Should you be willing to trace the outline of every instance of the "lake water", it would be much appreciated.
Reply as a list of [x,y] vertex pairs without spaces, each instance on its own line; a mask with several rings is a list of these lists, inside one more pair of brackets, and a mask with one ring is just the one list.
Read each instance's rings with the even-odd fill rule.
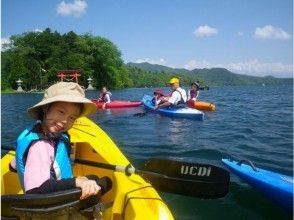
[[[141,117],[133,117],[135,113],[144,112],[142,107],[128,109],[100,110],[93,114],[90,118],[99,124],[112,138],[122,151],[134,165],[139,165],[149,158],[158,157],[194,162],[208,163],[223,167],[220,158],[249,159],[260,167],[292,176],[293,170],[293,86],[245,86],[241,87],[214,87],[209,90],[200,92],[200,100],[216,103],[216,112],[206,112],[204,121],[194,121],[186,119],[174,119],[161,116],[151,113]],[[292,216],[254,190],[248,185],[231,173],[230,192],[225,198],[211,200],[187,197],[170,194],[161,194],[172,211],[176,219],[292,219]],[[2,94],[1,116],[2,120],[1,127],[1,142],[3,146],[12,146],[17,136],[25,126],[32,123],[32,119],[26,114],[26,109],[35,104],[42,98],[42,94]],[[146,94],[152,94],[153,89],[128,89],[112,91],[114,99],[139,100]],[[97,98],[97,91],[88,91],[85,95],[89,98]],[[168,88],[163,88],[166,93]]]

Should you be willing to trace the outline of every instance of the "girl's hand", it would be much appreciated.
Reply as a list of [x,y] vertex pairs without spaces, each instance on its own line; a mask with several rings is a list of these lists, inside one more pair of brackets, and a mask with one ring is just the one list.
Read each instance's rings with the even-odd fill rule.
[[163,101],[165,102],[168,101],[168,97],[163,97],[162,100]]
[[97,185],[96,181],[92,180],[90,180],[87,178],[83,176],[84,177],[77,177],[76,180],[76,187],[77,187],[81,188],[82,192],[82,194],[80,198],[81,200],[93,195],[97,195],[100,192],[101,188],[99,185]]

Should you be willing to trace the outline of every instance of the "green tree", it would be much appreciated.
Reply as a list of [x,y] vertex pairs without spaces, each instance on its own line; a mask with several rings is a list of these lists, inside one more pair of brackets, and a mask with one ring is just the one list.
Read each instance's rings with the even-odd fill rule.
[[15,35],[10,38],[12,43],[6,51],[2,51],[2,88],[10,87],[15,89],[16,85],[15,80],[22,78],[24,87],[28,89],[40,87],[42,82],[43,87],[52,84],[58,80],[56,76],[58,70],[80,70],[82,74],[79,83],[86,86],[88,77],[94,78],[94,82],[97,87],[101,87],[102,85],[106,85],[112,88],[121,88],[131,86],[133,82],[129,77],[128,70],[123,63],[120,52],[114,44],[105,38],[93,36],[89,34],[79,36],[72,31],[61,35],[57,31],[53,32],[48,28],[42,32],[29,32],[19,35]]

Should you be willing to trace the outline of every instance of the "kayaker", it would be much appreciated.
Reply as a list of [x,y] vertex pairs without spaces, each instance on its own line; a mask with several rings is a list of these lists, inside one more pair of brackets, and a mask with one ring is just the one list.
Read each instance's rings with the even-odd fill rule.
[[21,185],[25,193],[37,194],[50,193],[57,191],[75,188],[76,187],[81,188],[82,193],[80,199],[84,199],[88,197],[99,193],[103,194],[111,188],[111,180],[107,177],[99,178],[93,175],[87,176],[73,177],[72,168],[72,163],[70,157],[70,138],[67,132],[73,125],[76,119],[82,116],[85,116],[96,111],[96,105],[85,97],[84,91],[77,83],[69,82],[60,82],[53,85],[46,90],[44,94],[43,100],[32,107],[28,109],[28,113],[37,121],[34,125],[24,130],[19,136],[16,143],[16,157],[10,164],[12,168],[16,169],[18,174]]
[[191,85],[191,88],[188,93],[188,101],[193,100],[191,101],[196,101],[199,95],[199,87],[200,87],[198,83],[197,82],[193,82]]
[[112,94],[111,92],[107,90],[106,86],[103,86],[100,93],[98,101],[101,102],[109,103],[111,102],[111,98]]
[[164,102],[156,106],[155,107],[154,109],[162,108],[171,106],[178,107],[184,107],[187,100],[187,95],[185,90],[180,87],[180,82],[178,78],[176,77],[174,77],[170,79],[169,84],[172,90],[171,96],[166,99],[162,101]]
[[154,92],[154,96],[152,100],[152,101],[155,105],[155,106],[159,104],[160,104],[166,100],[166,98],[165,98],[162,90],[160,89],[156,89]]

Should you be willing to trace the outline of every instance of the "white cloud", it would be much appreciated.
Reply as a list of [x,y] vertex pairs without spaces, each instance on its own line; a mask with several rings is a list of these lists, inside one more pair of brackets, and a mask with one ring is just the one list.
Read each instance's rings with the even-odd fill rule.
[[37,28],[32,32],[42,33],[44,31],[42,30]]
[[207,37],[218,34],[218,30],[215,28],[205,25],[206,26],[200,26],[192,33],[194,33],[196,37]]
[[72,3],[65,3],[63,0],[62,2],[58,4],[57,9],[57,13],[63,16],[72,16],[79,17],[86,12],[87,4],[85,0],[74,0],[74,2]]
[[185,63],[184,68],[190,70],[196,69],[211,68],[213,67],[213,65],[207,61],[199,61],[195,60],[191,60],[186,64]]
[[166,61],[162,58],[161,58],[158,60],[156,60],[148,58],[146,58],[140,59],[142,58],[138,59],[134,62],[136,63],[140,63],[147,62],[151,64],[153,64],[166,65]]
[[1,51],[4,51],[10,48],[10,44],[12,43],[10,39],[11,38],[1,38]]
[[271,75],[280,77],[283,76],[292,77],[293,71],[293,64],[285,64],[280,62],[270,63],[265,63],[261,62],[256,59],[246,62],[232,63],[227,65],[228,69],[233,71],[234,72],[252,75],[257,75],[262,76]]
[[289,34],[281,28],[274,27],[270,25],[267,25],[263,27],[257,27],[255,30],[254,37],[260,39],[266,39],[283,40],[287,40],[291,38],[291,35]]
[[243,36],[244,34],[244,33],[240,31],[236,34],[239,36]]
[[270,63],[261,62],[256,59],[254,59],[249,61],[243,62],[234,63],[222,64],[213,64],[207,61],[203,61],[191,60],[183,67],[190,70],[198,68],[200,69],[203,68],[214,68],[218,67],[225,68],[235,73],[242,74],[244,74],[256,76],[263,76],[270,75],[278,77],[293,77],[293,64],[285,64],[280,62]]

